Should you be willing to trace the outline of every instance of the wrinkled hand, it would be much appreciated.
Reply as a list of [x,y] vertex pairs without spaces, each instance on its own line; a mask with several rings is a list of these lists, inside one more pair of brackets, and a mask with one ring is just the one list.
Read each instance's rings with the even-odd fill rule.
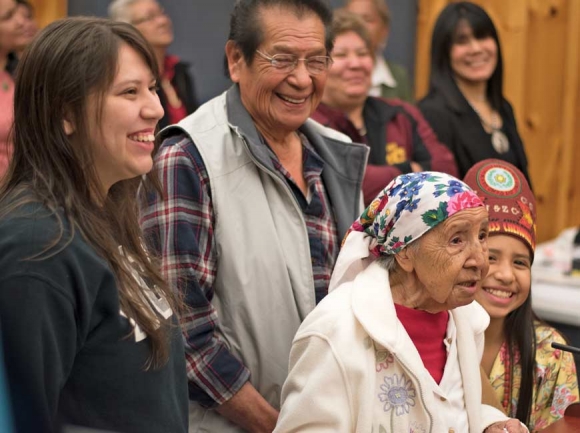
[[514,433],[527,433],[530,431],[517,419],[510,419],[506,422],[507,421],[498,422],[489,426],[485,429],[484,433],[507,433],[505,432]]

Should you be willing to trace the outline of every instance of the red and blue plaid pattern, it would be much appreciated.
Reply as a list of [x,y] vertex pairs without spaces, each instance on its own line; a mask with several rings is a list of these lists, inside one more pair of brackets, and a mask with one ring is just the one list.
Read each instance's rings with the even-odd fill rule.
[[[189,309],[181,319],[182,327],[186,341],[186,358],[190,399],[206,407],[213,407],[230,399],[249,378],[250,373],[240,360],[231,353],[216,331],[218,319],[216,311],[212,304],[217,265],[216,244],[214,238],[214,227],[215,221],[208,175],[203,161],[196,147],[187,136],[180,134],[166,139],[156,158],[156,165],[163,187],[163,199],[156,195],[151,196],[142,216],[142,227],[148,240],[161,257],[163,274],[171,283],[179,288]],[[286,180],[303,212],[309,238],[316,298],[317,303],[326,295],[331,274],[338,252],[338,242],[336,225],[321,177],[323,163],[303,135],[303,173],[311,193],[308,201],[272,152],[271,156],[276,168]]]

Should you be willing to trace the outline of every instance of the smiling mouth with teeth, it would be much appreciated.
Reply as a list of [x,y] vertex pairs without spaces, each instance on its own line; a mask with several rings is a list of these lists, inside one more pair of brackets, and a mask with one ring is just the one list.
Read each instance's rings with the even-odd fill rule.
[[513,293],[508,291],[493,289],[485,288],[484,290],[492,295],[496,297],[503,298],[508,299],[506,298],[511,298],[513,295]]
[[306,98],[298,99],[289,98],[289,97],[281,95],[282,94],[277,94],[282,100],[295,104],[300,104],[306,101]]
[[156,137],[152,134],[144,134],[146,135],[130,136],[129,135],[129,139],[136,141],[143,142],[153,142],[155,138]]

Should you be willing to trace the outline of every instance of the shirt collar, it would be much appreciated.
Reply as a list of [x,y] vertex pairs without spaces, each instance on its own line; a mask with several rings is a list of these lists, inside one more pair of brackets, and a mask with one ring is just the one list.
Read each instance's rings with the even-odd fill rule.
[[394,88],[397,86],[397,82],[394,77],[384,57],[380,53],[375,58],[375,65],[372,76],[372,83],[373,87],[382,85],[383,84],[390,88]]

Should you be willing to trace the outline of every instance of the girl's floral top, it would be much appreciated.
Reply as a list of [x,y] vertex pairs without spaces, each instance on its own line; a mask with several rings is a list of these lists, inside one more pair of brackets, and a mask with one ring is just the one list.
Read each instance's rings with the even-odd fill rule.
[[[536,375],[535,386],[533,390],[533,404],[531,413],[529,429],[533,432],[541,430],[562,417],[567,406],[580,400],[575,362],[572,354],[551,347],[551,342],[565,343],[564,339],[554,328],[535,322],[535,328],[537,345],[536,352]],[[521,381],[521,367],[516,355],[516,362],[513,379],[514,385],[509,404],[505,407],[504,395],[506,382],[506,359],[508,355],[506,343],[501,348],[494,362],[490,376],[490,381],[499,401],[504,403],[504,409],[509,412],[509,416],[515,417]]]

